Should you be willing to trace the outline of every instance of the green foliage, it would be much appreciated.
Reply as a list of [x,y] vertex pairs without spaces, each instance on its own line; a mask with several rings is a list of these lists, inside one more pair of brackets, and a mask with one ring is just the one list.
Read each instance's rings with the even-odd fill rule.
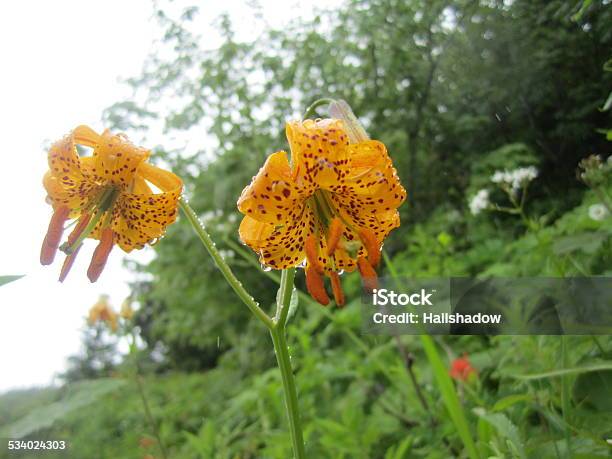
[[[157,3],[163,39],[141,76],[130,80],[136,99],[119,102],[106,111],[106,120],[117,128],[151,130],[160,123],[168,135],[190,140],[187,147],[158,153],[185,180],[187,195],[238,277],[266,311],[273,310],[278,275],[260,270],[254,254],[238,244],[236,198],[270,153],[287,147],[282,124],[322,95],[347,99],[372,136],[385,142],[410,198],[401,209],[402,225],[385,243],[386,273],[416,277],[459,276],[612,276],[612,217],[593,218],[590,209],[612,195],[608,161],[591,159],[587,187],[575,177],[579,161],[592,154],[610,155],[609,91],[612,73],[604,71],[612,44],[612,9],[602,2],[369,0],[348,2],[335,11],[324,11],[248,41],[240,41],[228,16],[216,22],[222,45],[212,50],[198,41],[198,8]],[[321,309],[304,294],[303,276],[298,272],[288,336],[297,383],[308,458],[609,457],[612,420],[609,407],[612,337],[569,337],[565,351],[558,337],[401,337],[397,340],[360,334],[358,276],[342,276],[348,303],[344,310]],[[291,456],[281,382],[268,336],[235,297],[185,221],[181,218],[155,248],[156,258],[146,265],[130,265],[141,279],[131,287],[140,305],[134,320],[146,347],[139,358],[150,363],[144,387],[172,458],[287,458]],[[132,383],[95,400],[86,409],[55,413],[55,421],[37,426],[50,438],[70,437],[74,457],[138,457],[159,452],[138,447],[139,439],[152,436],[135,387]],[[493,173],[533,165],[540,171],[525,196],[524,215],[487,211],[471,216],[466,202],[478,189],[491,187],[491,202],[506,207],[508,197],[491,183]],[[34,406],[58,401],[54,392],[3,395],[0,422],[3,428],[35,410]],[[466,353],[478,374],[473,382],[453,382],[447,372],[453,359]],[[88,351],[75,361],[70,378],[92,377],[98,355],[89,336]],[[104,371],[130,371],[126,363]]]
[[61,398],[54,402],[34,409],[28,412],[28,414],[12,424],[3,427],[0,434],[3,438],[20,439],[42,430],[50,428],[55,423],[65,418],[72,412],[92,403],[102,397],[120,388],[125,382],[117,379],[98,379],[96,380],[79,382],[65,387],[62,389],[63,394]]
[[5,285],[11,282],[13,282],[25,276],[23,275],[2,275],[4,276],[0,276],[0,286]]
[[116,338],[108,335],[106,324],[99,322],[92,326],[85,328],[82,334],[82,348],[79,354],[74,355],[68,358],[68,369],[61,375],[62,379],[68,382],[72,382],[87,379],[101,378],[111,376],[115,368],[117,359]]

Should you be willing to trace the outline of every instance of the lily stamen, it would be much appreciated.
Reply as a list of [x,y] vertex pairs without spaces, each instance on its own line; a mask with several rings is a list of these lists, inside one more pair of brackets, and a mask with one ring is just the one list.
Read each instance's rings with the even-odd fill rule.
[[345,296],[343,291],[339,274],[337,272],[333,272],[329,274],[331,282],[332,289],[336,305],[340,307],[344,306],[345,302]]
[[312,297],[323,306],[327,306],[329,303],[329,297],[325,289],[323,276],[314,268],[308,265],[305,270],[306,284],[307,290]]
[[80,244],[72,253],[65,258],[60,274],[59,279],[58,277],[59,282],[63,282],[69,273],[81,247]]
[[42,265],[48,265],[52,263],[55,257],[64,229],[64,224],[69,217],[70,209],[64,205],[55,210],[50,221],[47,232],[42,245],[40,257],[40,261]]
[[329,228],[327,243],[327,255],[329,256],[333,255],[339,243],[345,227],[340,218],[334,217]]
[[314,235],[310,234],[306,239],[304,244],[304,248],[308,264],[319,273],[322,274],[324,271],[318,259],[318,254],[317,243]]
[[111,228],[106,228],[102,230],[101,240],[95,250],[89,267],[87,273],[88,278],[92,283],[97,281],[104,268],[113,247],[113,241],[114,235]]
[[365,290],[371,293],[373,290],[378,288],[378,278],[376,272],[372,266],[369,262],[365,257],[359,257],[357,263],[360,274],[362,278]]
[[116,189],[109,187],[102,195],[97,209],[92,217],[88,219],[87,225],[81,229],[81,221],[73,233],[74,235],[80,228],[80,231],[77,236],[73,241],[69,240],[59,248],[68,255],[69,255],[75,251],[78,246],[94,231],[99,222],[110,209],[112,209],[114,202],[118,194]]

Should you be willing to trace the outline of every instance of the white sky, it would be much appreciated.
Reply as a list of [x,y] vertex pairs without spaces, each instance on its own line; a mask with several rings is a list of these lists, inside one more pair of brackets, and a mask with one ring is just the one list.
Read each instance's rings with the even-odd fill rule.
[[[87,241],[64,284],[57,282],[64,254],[59,253],[54,264],[48,267],[39,266],[40,247],[52,211],[45,202],[41,179],[47,167],[44,144],[56,140],[79,124],[87,124],[100,132],[103,128],[100,121],[102,109],[129,95],[129,91],[118,79],[138,75],[158,31],[152,15],[150,0],[111,1],[41,0],[36,1],[3,2],[0,8],[0,130],[1,139],[0,198],[2,225],[0,232],[0,275],[26,274],[25,278],[0,288],[0,392],[13,388],[47,384],[65,367],[65,358],[79,351],[81,332],[88,309],[96,302],[100,294],[108,294],[114,307],[118,307],[129,292],[127,285],[130,275],[121,265],[124,254],[116,247],[99,281],[90,285],[85,273],[96,242]],[[313,5],[328,6],[341,3],[337,0],[327,2],[315,1],[285,2],[269,0],[260,2],[264,18],[273,26],[281,26],[292,17],[311,14]],[[253,12],[240,1],[228,0],[222,2],[201,2],[203,14],[212,21],[224,8],[229,11],[246,39],[253,30]],[[150,252],[136,256],[151,256]]]

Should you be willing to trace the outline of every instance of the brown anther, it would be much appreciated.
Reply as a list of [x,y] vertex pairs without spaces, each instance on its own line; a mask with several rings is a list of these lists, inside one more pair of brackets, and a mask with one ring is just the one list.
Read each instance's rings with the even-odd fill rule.
[[70,211],[68,207],[62,206],[55,210],[53,214],[41,248],[40,261],[42,265],[48,265],[52,263],[55,257],[64,229],[63,227],[65,222],[68,218]]
[[306,275],[306,286],[309,293],[315,300],[324,306],[327,306],[329,303],[329,298],[324,285],[324,279],[321,273],[320,273],[314,268],[309,265],[308,264],[305,271]]
[[380,261],[381,255],[381,249],[375,234],[370,228],[364,228],[359,231],[359,236],[367,251],[368,255],[368,261],[373,268],[377,267]]
[[111,228],[106,228],[102,230],[100,242],[96,248],[87,272],[88,279],[93,283],[97,281],[104,268],[113,247],[113,240],[114,234]]
[[338,246],[341,237],[344,230],[344,225],[339,217],[334,217],[330,225],[329,230],[327,242],[327,255],[332,256]]
[[323,268],[320,263],[318,257],[317,242],[315,236],[311,233],[306,239],[304,244],[304,248],[306,256],[308,263],[308,265],[315,269],[319,274],[323,274]]
[[72,253],[65,258],[60,274],[59,278],[59,282],[63,282],[67,276],[73,264],[80,249],[82,244],[75,248],[75,249]]
[[359,257],[357,261],[359,271],[362,278],[364,287],[368,292],[372,292],[374,289],[378,288],[378,282],[377,273],[369,262],[365,257]]
[[339,274],[336,272],[331,272],[329,276],[331,281],[332,290],[337,307],[343,307],[345,304],[345,296],[343,291]]

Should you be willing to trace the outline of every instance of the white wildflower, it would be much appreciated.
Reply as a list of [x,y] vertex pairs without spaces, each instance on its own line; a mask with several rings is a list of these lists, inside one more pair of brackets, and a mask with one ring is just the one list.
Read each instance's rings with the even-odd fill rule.
[[489,190],[485,189],[480,189],[477,193],[471,200],[469,204],[470,211],[473,215],[477,215],[483,210],[487,209],[490,203],[489,198]]
[[589,207],[588,212],[590,218],[596,221],[601,221],[606,218],[609,214],[608,210],[603,204],[599,203],[598,204],[594,204]]
[[513,173],[513,188],[517,189],[521,187],[530,182],[536,178],[538,174],[537,168],[533,166],[528,166],[530,167],[516,169]]
[[498,184],[505,184],[509,186],[514,190],[518,190],[536,178],[538,174],[537,168],[533,166],[519,168],[512,171],[505,170],[503,171],[496,171],[491,178],[491,182]]
[[491,178],[492,182],[497,184],[504,183],[508,183],[512,182],[511,175],[508,171],[495,171],[495,172]]

